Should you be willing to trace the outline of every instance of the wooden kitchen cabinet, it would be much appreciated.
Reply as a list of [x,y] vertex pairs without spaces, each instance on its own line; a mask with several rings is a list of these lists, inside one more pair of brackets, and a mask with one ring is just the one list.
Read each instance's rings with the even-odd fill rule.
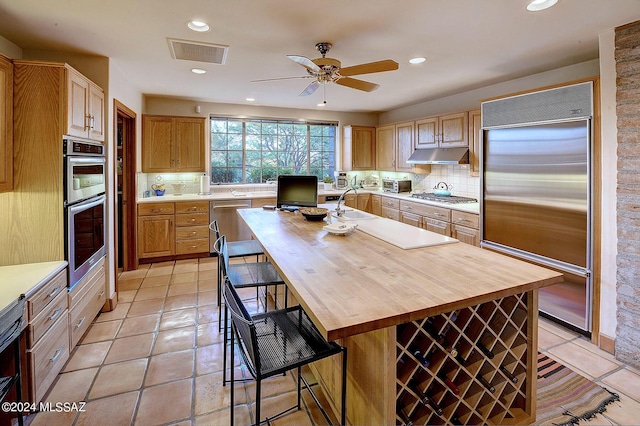
[[416,133],[415,148],[432,148],[441,147],[445,148],[454,147],[468,147],[468,113],[465,111],[439,116],[429,117],[415,121]]
[[12,191],[13,187],[13,64],[10,59],[0,54],[0,192]]
[[27,377],[29,392],[29,400],[36,403],[40,402],[68,359],[70,353],[67,290],[67,272],[65,268],[45,283],[32,295],[28,297],[26,301],[28,338],[27,343]]
[[371,194],[371,213],[378,216],[382,216],[382,196],[380,195],[375,194]]
[[451,221],[452,225],[451,230],[451,236],[463,242],[471,245],[480,246],[479,223],[479,215],[471,213],[452,210],[451,215]]
[[357,195],[357,209],[367,212],[371,213],[372,211],[371,198],[371,194],[367,193],[362,193]]
[[174,203],[147,203],[138,205],[138,258],[145,258],[175,255],[175,227],[174,223],[175,217],[175,207]]
[[421,217],[418,215],[411,213],[404,212],[400,212],[400,221],[407,224],[417,227],[421,227]]
[[376,131],[375,127],[365,126],[358,126],[348,125],[343,127],[343,146],[342,155],[343,160],[342,169],[346,171],[359,170],[376,170]]
[[345,195],[343,201],[344,201],[344,205],[348,207],[357,208],[358,204],[357,195],[355,194],[351,194],[351,193]]
[[395,157],[396,153],[395,148],[395,125],[387,125],[387,126],[376,127],[376,170],[387,171],[395,171]]
[[72,68],[69,68],[67,74],[67,89],[68,91],[67,134],[102,142],[104,139],[104,91],[84,76]]
[[382,212],[381,216],[393,220],[400,221],[400,216],[399,205],[400,201],[398,199],[390,197],[382,196]]
[[414,151],[414,123],[412,120],[411,122],[399,123],[395,125],[395,171],[400,172],[413,172],[413,166],[407,162],[408,159]]
[[106,277],[105,262],[103,258],[93,268],[88,274],[69,291],[68,296],[70,338],[70,351],[76,346],[106,302]]
[[210,249],[209,244],[209,237],[210,233],[209,226],[209,201],[194,201],[190,202],[175,202],[175,233],[176,245],[175,252],[177,255],[202,253],[208,253]]
[[482,134],[481,109],[469,111],[469,166],[470,176],[480,176],[480,154],[482,147]]
[[193,117],[160,116],[150,115],[143,115],[142,171],[148,173],[175,172],[205,172],[205,118]]
[[[257,208],[262,207],[266,205],[270,205],[275,206],[277,202],[276,197],[271,197],[267,198],[256,198],[251,200],[251,207],[253,208]],[[319,201],[318,201],[320,204],[325,202],[324,197],[325,196],[319,196]]]

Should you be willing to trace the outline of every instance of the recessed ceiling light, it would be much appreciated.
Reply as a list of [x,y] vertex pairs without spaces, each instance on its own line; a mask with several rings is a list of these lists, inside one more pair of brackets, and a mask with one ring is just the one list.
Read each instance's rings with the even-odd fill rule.
[[205,74],[207,71],[203,69],[199,68],[192,68],[191,71],[192,73],[197,74]]
[[322,107],[326,106],[326,101],[325,101],[321,103],[318,103],[317,105],[318,107]]
[[206,32],[210,30],[210,26],[206,23],[201,21],[193,20],[187,22],[187,27],[192,30],[198,32]]
[[553,6],[557,3],[558,0],[531,0],[527,7],[527,10],[532,11],[539,11],[544,10]]
[[254,102],[255,100],[255,98],[249,97],[248,96],[245,100],[249,102]]
[[416,57],[409,60],[409,63],[414,64],[418,64],[422,63],[426,61],[426,58],[424,57]]

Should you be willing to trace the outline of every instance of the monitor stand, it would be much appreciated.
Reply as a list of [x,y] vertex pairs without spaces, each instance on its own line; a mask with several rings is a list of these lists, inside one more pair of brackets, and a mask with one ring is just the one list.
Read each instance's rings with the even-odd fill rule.
[[280,208],[280,210],[285,211],[294,212],[298,210],[300,208],[297,206],[282,205]]

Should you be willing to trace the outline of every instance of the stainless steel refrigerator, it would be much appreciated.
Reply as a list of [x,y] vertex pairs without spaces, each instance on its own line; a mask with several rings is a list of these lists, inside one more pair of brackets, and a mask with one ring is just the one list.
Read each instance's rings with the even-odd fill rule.
[[539,290],[539,310],[548,316],[588,335],[591,330],[592,282],[592,189],[591,157],[593,88],[590,82],[487,102],[482,104],[482,118],[483,128],[481,216],[482,220],[482,247],[494,250],[560,271],[565,276],[562,283]]

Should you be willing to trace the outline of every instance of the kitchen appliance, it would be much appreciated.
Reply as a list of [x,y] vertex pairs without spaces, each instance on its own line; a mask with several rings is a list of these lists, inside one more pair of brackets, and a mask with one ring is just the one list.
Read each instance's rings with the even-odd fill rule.
[[[243,200],[216,200],[210,202],[210,215],[209,217],[211,222],[216,221],[220,230],[224,233],[227,242],[250,240],[251,234],[248,228],[240,218],[237,212],[238,209],[251,208],[251,199]],[[215,249],[216,235],[213,229],[210,235],[210,253],[215,253]]]
[[457,196],[442,196],[435,193],[413,193],[410,197],[420,199],[431,201],[436,201],[451,204],[478,203],[478,200],[474,198]]
[[469,149],[465,147],[457,147],[455,148],[439,148],[419,149],[415,149],[406,162],[410,164],[435,164],[446,165],[469,164]]
[[564,282],[539,290],[539,308],[542,314],[587,335],[591,333],[592,263],[592,182],[591,157],[593,88],[591,81],[568,86],[482,103],[483,150],[482,156],[481,246],[551,268],[564,273]]
[[66,259],[69,265],[68,272],[69,287],[73,287],[90,271],[94,264],[106,255],[105,236],[106,199],[105,192],[106,162],[103,145],[85,141],[67,138],[63,140],[64,176],[65,195],[63,205],[65,212],[65,249]]
[[334,177],[336,189],[344,189],[348,186],[347,173],[344,171],[335,171],[334,173]]
[[387,192],[394,193],[411,192],[412,184],[411,180],[407,180],[393,179],[384,178],[382,181],[383,192]]

